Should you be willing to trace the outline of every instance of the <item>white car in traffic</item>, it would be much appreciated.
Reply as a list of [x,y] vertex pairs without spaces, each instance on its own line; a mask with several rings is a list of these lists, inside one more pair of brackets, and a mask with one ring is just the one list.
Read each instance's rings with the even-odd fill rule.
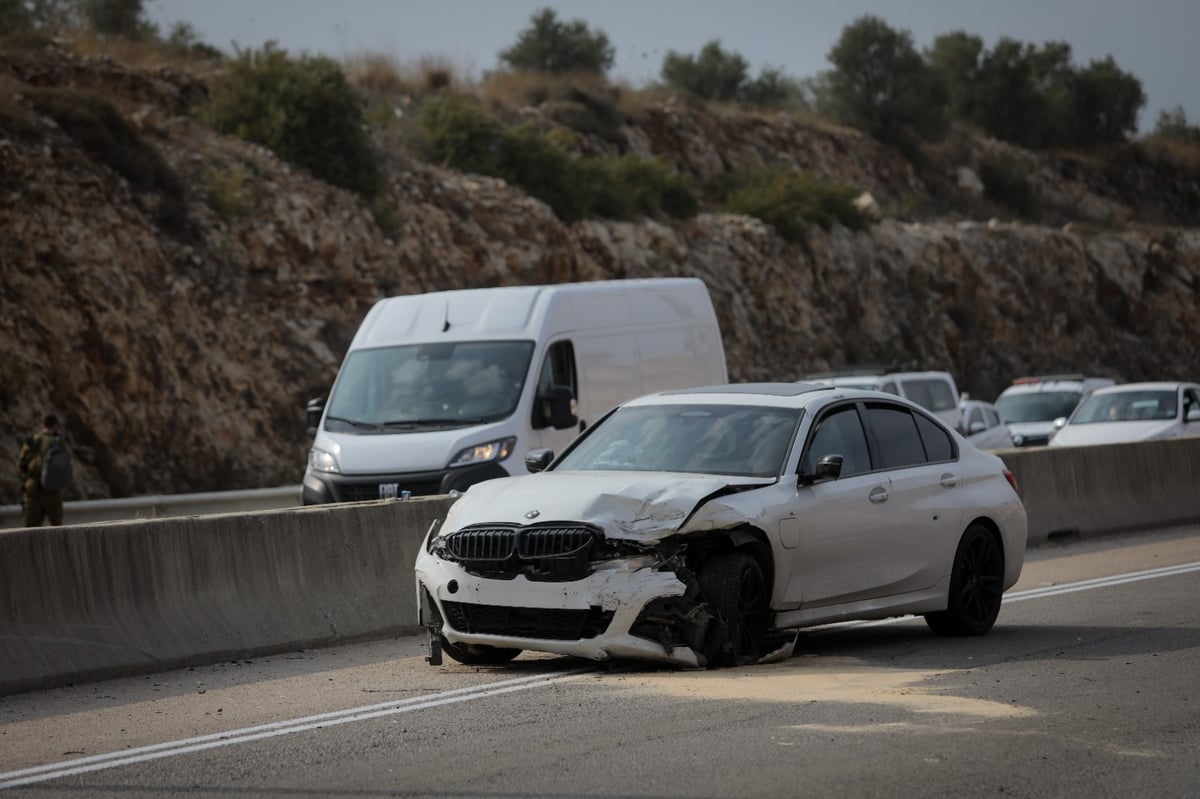
[[1050,445],[1055,447],[1107,444],[1200,435],[1200,384],[1173,382],[1147,382],[1126,384],[1097,390],[1080,404],[1050,440]]
[[997,619],[1002,593],[1019,579],[1026,545],[1026,516],[1011,474],[998,457],[966,445],[928,411],[891,394],[806,383],[730,385],[659,393],[622,404],[579,437],[556,460],[549,450],[528,453],[527,464],[535,474],[487,481],[470,487],[421,546],[415,569],[420,621],[430,632],[430,662],[440,663],[442,651],[466,664],[503,663],[527,649],[595,659],[636,658],[694,667],[753,662],[788,653],[799,628],[831,622],[920,614],[938,635],[985,634]]

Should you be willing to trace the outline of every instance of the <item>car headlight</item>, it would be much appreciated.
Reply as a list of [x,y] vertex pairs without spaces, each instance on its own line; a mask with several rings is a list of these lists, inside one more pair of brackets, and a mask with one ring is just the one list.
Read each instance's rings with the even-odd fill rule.
[[510,456],[516,444],[516,437],[505,438],[469,447],[456,454],[449,464],[449,468],[453,468],[495,461],[501,461]]
[[328,473],[341,473],[336,460],[333,454],[332,454],[316,448],[310,450],[308,462],[310,468],[314,471]]
[[1012,439],[1015,446],[1021,446],[1024,440],[1024,436],[1018,433],[1012,434]]

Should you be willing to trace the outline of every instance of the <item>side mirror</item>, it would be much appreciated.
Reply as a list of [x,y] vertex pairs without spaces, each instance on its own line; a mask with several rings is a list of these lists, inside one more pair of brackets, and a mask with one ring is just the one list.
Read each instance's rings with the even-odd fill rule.
[[538,397],[541,408],[541,415],[548,425],[559,430],[570,428],[577,424],[576,405],[574,394],[568,386],[556,385],[550,387],[547,391]]
[[804,485],[810,485],[814,483],[838,479],[842,470],[844,458],[837,454],[829,454],[820,458],[812,474],[800,474],[800,483]]
[[315,436],[326,404],[326,397],[317,397],[309,400],[306,404],[306,415],[307,431],[309,436]]
[[982,421],[975,421],[969,425],[968,431],[968,435],[972,435],[983,432],[987,429],[986,424]]
[[526,453],[524,460],[527,471],[531,473],[542,472],[553,460],[555,452],[551,449],[535,449]]
[[1067,417],[1059,417],[1054,420],[1053,426],[1055,431],[1062,429],[1067,423]]

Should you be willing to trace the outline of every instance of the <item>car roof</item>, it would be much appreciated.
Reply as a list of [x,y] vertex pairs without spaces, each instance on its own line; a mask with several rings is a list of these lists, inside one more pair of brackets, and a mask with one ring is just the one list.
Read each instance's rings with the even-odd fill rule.
[[827,399],[871,399],[884,400],[912,407],[918,407],[909,401],[892,394],[878,391],[840,387],[820,383],[804,382],[783,383],[738,383],[670,390],[647,395],[625,402],[622,406],[668,404],[745,404],[792,408],[803,408]]
[[1176,391],[1182,388],[1200,388],[1200,384],[1184,382],[1158,381],[1154,382],[1128,383],[1098,389],[1092,394],[1099,395],[1105,395],[1119,393],[1152,390],[1164,391],[1165,390]]
[[1069,390],[1074,391],[1084,391],[1090,388],[1099,390],[1099,388],[1113,385],[1115,381],[1110,378],[1070,374],[1054,375],[1023,377],[1017,378],[1001,392],[1001,396],[1005,395]]

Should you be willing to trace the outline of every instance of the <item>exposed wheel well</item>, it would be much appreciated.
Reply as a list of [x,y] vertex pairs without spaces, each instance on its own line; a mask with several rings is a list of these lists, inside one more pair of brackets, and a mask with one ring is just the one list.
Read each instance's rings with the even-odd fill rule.
[[737,552],[747,553],[757,561],[767,583],[768,596],[773,590],[774,567],[772,551],[766,533],[749,525],[732,529],[711,531],[700,536],[688,537],[685,561],[689,569],[698,574],[708,559],[715,555]]

